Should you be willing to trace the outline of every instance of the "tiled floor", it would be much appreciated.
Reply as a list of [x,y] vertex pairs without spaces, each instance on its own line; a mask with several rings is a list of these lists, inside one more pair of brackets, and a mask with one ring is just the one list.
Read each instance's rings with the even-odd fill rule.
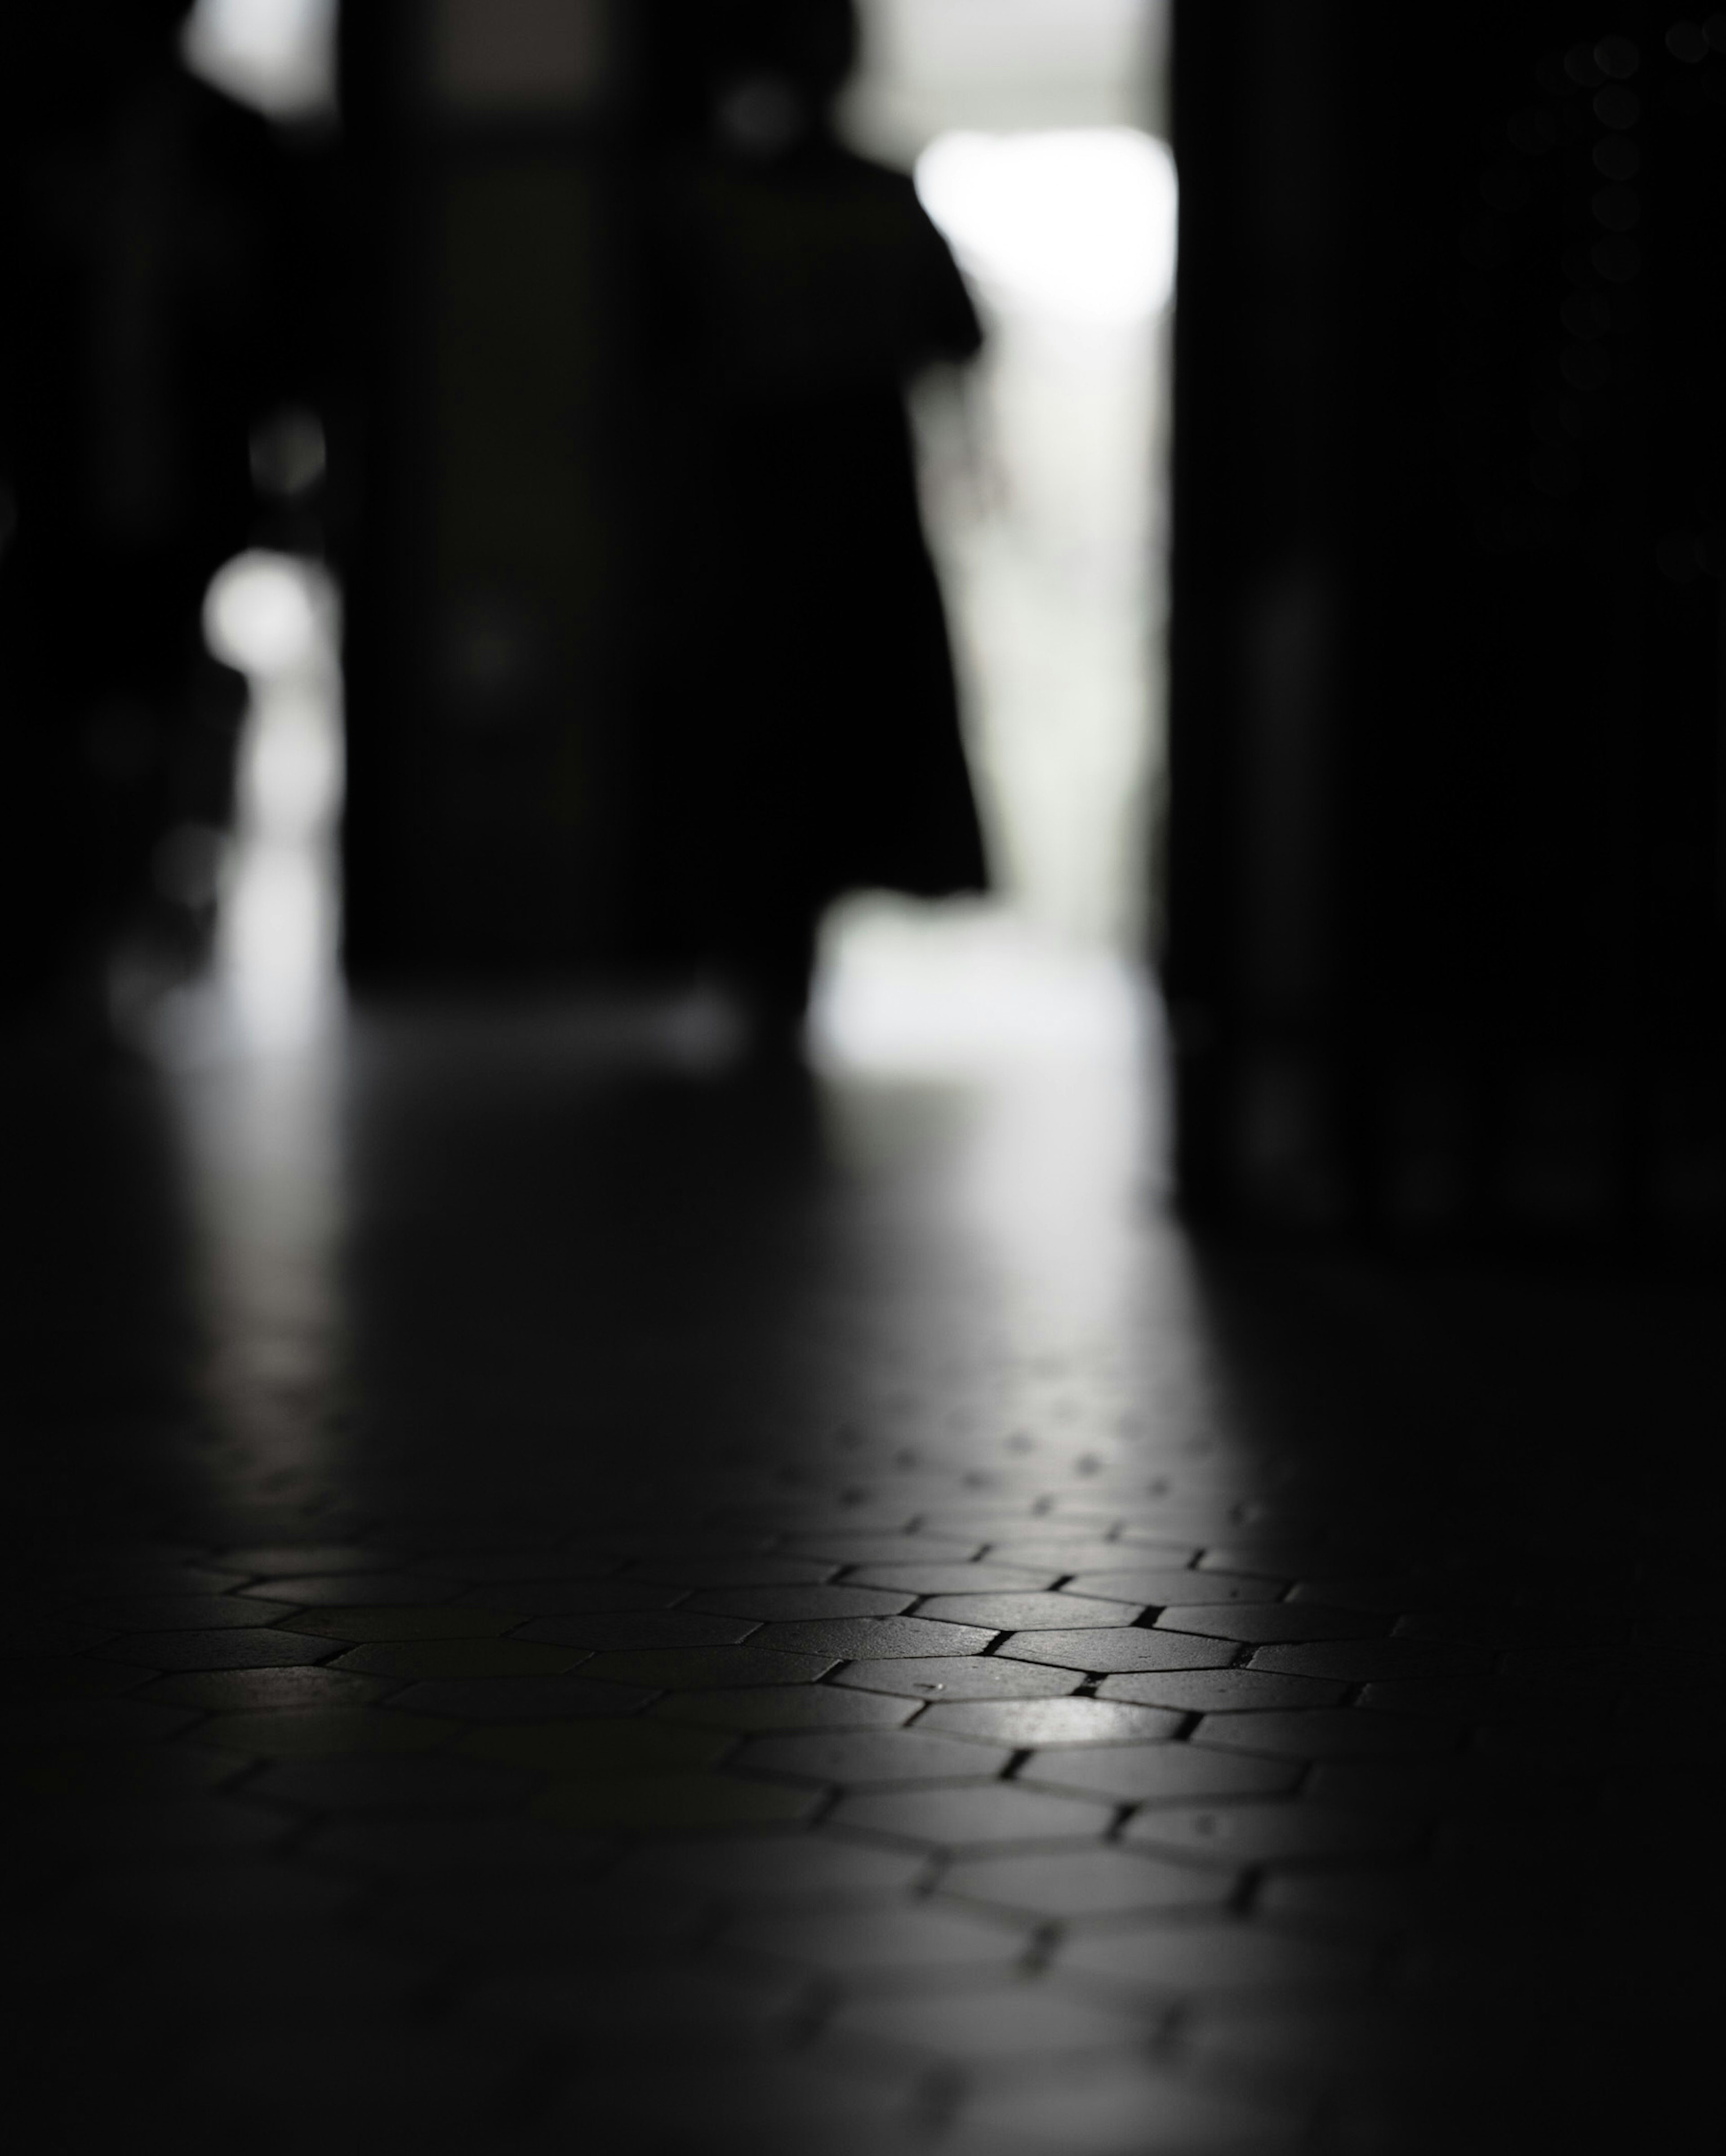
[[568,2150],[585,2156],[1256,2156],[1699,2148],[1692,2105],[1713,2047],[1716,1525],[1706,1482],[1721,1399],[1717,1282],[1563,1278],[1194,1250],[1159,1209],[1141,1070],[1081,1063],[753,1085],[655,1068],[576,1021],[372,1019],[344,1054],[116,1075],[18,1072],[6,1109],[25,1172],[13,1224],[8,1768],[23,1804],[6,1845],[28,2054],[54,2150],[129,2142],[242,2152]]

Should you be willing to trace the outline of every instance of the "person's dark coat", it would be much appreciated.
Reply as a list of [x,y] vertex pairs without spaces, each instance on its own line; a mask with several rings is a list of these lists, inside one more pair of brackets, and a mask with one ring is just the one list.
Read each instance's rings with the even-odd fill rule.
[[648,580],[639,743],[656,907],[674,940],[772,961],[836,894],[871,886],[930,896],[981,890],[986,869],[960,733],[952,660],[939,590],[922,529],[904,387],[927,364],[970,359],[982,341],[976,316],[952,257],[905,177],[849,153],[822,134],[773,161],[686,152],[664,169],[652,238],[652,469],[646,503]]

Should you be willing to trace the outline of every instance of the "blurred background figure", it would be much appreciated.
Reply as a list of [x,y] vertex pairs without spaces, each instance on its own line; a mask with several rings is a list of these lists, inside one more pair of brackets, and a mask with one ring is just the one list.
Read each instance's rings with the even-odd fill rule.
[[858,155],[836,136],[831,110],[855,59],[856,20],[847,0],[663,0],[652,11],[646,59],[655,173],[646,211],[647,549],[636,778],[642,918],[658,955],[714,962],[741,987],[761,1040],[789,1040],[804,1016],[822,909],[842,891],[876,886],[931,897],[984,889],[987,875],[963,755],[947,627],[921,521],[905,388],[924,368],[973,357],[982,332],[953,259],[907,177]]
[[116,956],[127,942],[195,954],[213,919],[244,683],[203,645],[202,607],[213,571],[259,536],[291,539],[321,468],[306,197],[297,161],[265,119],[187,71],[180,54],[188,0],[70,0],[55,8],[15,11],[5,30],[4,254],[12,319],[0,359],[0,464],[6,535],[0,597],[8,796],[0,919],[0,978],[9,1004],[102,1034]]

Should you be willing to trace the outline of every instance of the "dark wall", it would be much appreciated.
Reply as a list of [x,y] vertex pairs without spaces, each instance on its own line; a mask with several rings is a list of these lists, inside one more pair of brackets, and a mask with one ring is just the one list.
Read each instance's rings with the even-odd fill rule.
[[1190,1209],[1217,1218],[1432,1232],[1683,1239],[1726,1218],[1721,1081],[1726,862],[1722,844],[1721,572],[1726,569],[1725,47],[1659,8],[1623,6],[1610,20],[1564,6],[1467,0],[1436,17],[1328,0],[1301,8],[1176,0],[1174,96],[1181,182],[1166,975],[1178,1039],[1179,1181]]

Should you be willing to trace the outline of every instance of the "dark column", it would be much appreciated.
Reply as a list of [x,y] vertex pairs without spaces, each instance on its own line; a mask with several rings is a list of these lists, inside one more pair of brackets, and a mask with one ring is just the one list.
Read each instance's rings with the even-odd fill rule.
[[350,273],[357,383],[344,444],[351,513],[344,540],[351,767],[346,856],[347,960],[359,978],[536,973],[603,957],[612,933],[619,657],[615,644],[619,359],[615,284],[617,26],[604,0],[367,0],[346,10],[342,38],[344,121],[352,172]]
[[1605,20],[1568,5],[1467,0],[1436,17],[1334,1],[1296,8],[1177,2],[1174,92],[1181,190],[1166,977],[1177,1037],[1179,1185],[1195,1214],[1295,1225],[1595,1238],[1683,1237],[1726,1219],[1720,623],[1726,550],[1726,32],[1636,4]]

